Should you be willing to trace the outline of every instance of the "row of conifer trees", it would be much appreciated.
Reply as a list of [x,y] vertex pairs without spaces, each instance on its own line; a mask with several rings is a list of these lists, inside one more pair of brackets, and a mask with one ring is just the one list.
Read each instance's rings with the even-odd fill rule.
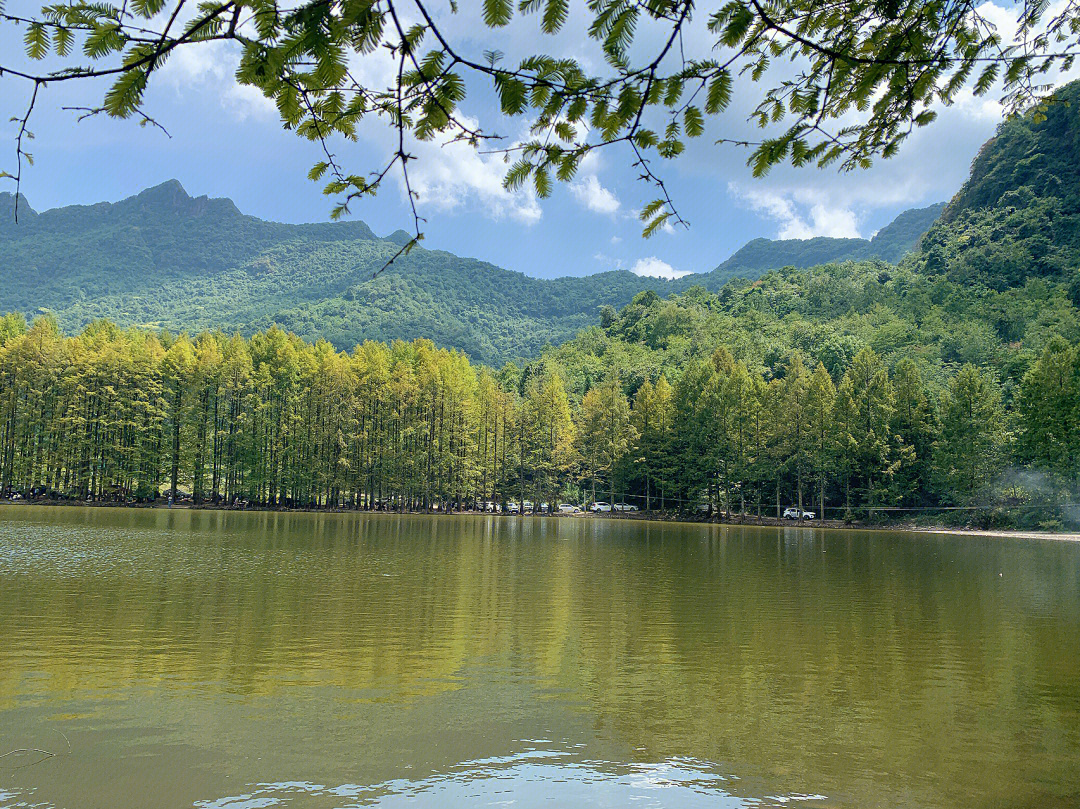
[[628,391],[618,368],[579,391],[551,361],[494,370],[472,365],[463,353],[436,348],[430,341],[363,344],[351,352],[339,352],[326,342],[310,344],[275,328],[247,339],[215,333],[179,337],[99,323],[67,338],[48,317],[31,324],[11,314],[0,320],[0,493],[120,502],[150,501],[170,492],[188,495],[197,503],[249,503],[296,507],[446,509],[529,499],[553,503],[608,499],[663,509],[712,508],[761,514],[791,503],[838,516],[841,509],[1060,504],[1075,499],[1080,463],[1080,355],[1061,338],[1052,339],[1007,407],[994,375],[970,365],[956,370],[942,396],[929,396],[916,363],[903,359],[890,369],[868,348],[859,353],[838,379],[794,355],[773,378],[735,361],[723,347],[669,379],[661,374]]

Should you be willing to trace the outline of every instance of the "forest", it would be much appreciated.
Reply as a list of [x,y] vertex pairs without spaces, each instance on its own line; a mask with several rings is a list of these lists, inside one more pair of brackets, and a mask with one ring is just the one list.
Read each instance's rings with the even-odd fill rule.
[[[485,502],[631,502],[646,510],[771,515],[793,503],[831,519],[883,519],[887,509],[964,509],[947,512],[992,523],[1053,528],[1074,523],[1080,451],[1080,353],[1075,342],[1052,335],[1012,389],[1002,385],[999,376],[967,361],[934,381],[911,356],[889,361],[868,345],[837,366],[795,350],[770,371],[719,348],[686,361],[680,373],[631,374],[614,362],[604,375],[584,380],[568,361],[581,347],[570,344],[533,362],[491,370],[426,340],[364,343],[348,353],[273,328],[249,338],[206,332],[193,338],[96,324],[69,338],[46,316],[28,326],[19,314],[0,320],[0,486],[4,493],[123,503],[152,501],[170,492],[191,497],[195,504],[245,503],[298,508],[466,509]],[[618,314],[609,331],[624,330],[637,302]],[[679,303],[652,301],[656,310]]]
[[[185,331],[96,320],[68,337],[50,312],[29,322],[17,312],[0,319],[0,493],[113,502],[150,502],[171,491],[201,504],[246,502],[270,507],[456,509],[516,501],[584,503],[604,499],[654,511],[778,516],[790,504],[821,517],[864,521],[925,518],[1052,529],[1080,523],[1080,165],[1073,159],[1080,146],[1080,83],[1073,82],[1046,111],[1008,119],[975,159],[970,178],[921,239],[918,250],[894,264],[871,258],[772,270],[755,279],[731,278],[716,290],[689,282],[665,297],[646,287],[616,309],[618,296],[594,292],[589,325],[561,345],[536,346],[531,360],[485,365],[498,351],[466,353],[425,339],[360,342],[355,348],[298,335],[287,320],[246,336],[226,328]],[[911,238],[926,222],[920,215],[901,217],[888,241]],[[369,290],[353,298],[358,310],[385,296]],[[389,296],[422,307],[422,297],[407,288]],[[496,323],[475,319],[480,331],[497,341]],[[333,314],[315,307],[316,319],[325,330]],[[170,190],[182,205],[210,205]]]

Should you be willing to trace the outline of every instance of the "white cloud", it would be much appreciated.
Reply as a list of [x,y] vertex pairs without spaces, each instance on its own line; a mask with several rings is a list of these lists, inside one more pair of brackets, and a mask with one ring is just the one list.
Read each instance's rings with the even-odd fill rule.
[[638,276],[664,278],[673,280],[691,274],[690,271],[685,271],[677,270],[665,262],[655,257],[647,257],[649,258],[638,259],[636,263],[631,267],[631,271]]
[[593,255],[594,261],[614,269],[622,269],[623,265],[622,259],[610,256],[604,253],[598,252]]
[[745,188],[734,182],[728,184],[728,192],[749,204],[750,208],[779,223],[777,239],[807,239],[820,236],[843,238],[860,238],[857,215],[851,208],[843,205],[834,205],[803,189],[798,189],[787,193],[756,187]]
[[[409,177],[418,207],[448,212],[473,203],[479,204],[484,214],[496,220],[508,217],[528,225],[536,223],[542,217],[542,210],[534,193],[526,190],[509,191],[502,186],[507,166],[499,155],[484,155],[466,142],[441,143],[436,141],[411,143],[409,150],[416,160],[409,162]],[[372,127],[378,127],[383,138],[389,131],[382,121],[372,123]],[[477,126],[476,120],[460,116],[465,126]]]
[[194,91],[200,94],[216,93],[221,106],[237,119],[242,121],[250,118],[277,119],[278,113],[273,101],[267,98],[255,87],[240,84],[234,79],[239,57],[225,42],[208,42],[189,47],[180,47],[174,50],[161,72],[161,77],[179,93]]
[[602,185],[595,174],[589,174],[570,185],[570,191],[576,200],[590,210],[600,214],[613,215],[620,209],[620,202],[614,193]]

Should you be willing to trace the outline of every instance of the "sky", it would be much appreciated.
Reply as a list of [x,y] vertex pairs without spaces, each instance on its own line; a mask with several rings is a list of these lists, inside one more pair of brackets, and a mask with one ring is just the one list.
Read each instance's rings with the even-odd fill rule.
[[[967,94],[940,111],[937,122],[916,132],[894,158],[853,173],[830,169],[777,167],[764,178],[752,178],[742,147],[713,145],[716,137],[754,137],[745,117],[763,88],[745,79],[737,83],[734,103],[678,160],[655,163],[689,229],[669,228],[643,240],[636,211],[656,196],[654,190],[640,182],[630,154],[619,145],[592,153],[571,184],[557,184],[551,197],[540,201],[528,192],[507,193],[500,183],[507,166],[499,155],[481,154],[465,144],[426,143],[413,145],[412,179],[419,196],[425,247],[477,258],[536,277],[584,275],[615,269],[668,277],[711,270],[752,238],[869,237],[904,210],[950,199],[966,178],[972,160],[1003,115],[993,95],[977,98]],[[82,121],[62,107],[99,104],[103,85],[66,83],[42,89],[32,119],[34,166],[25,170],[22,191],[34,210],[118,200],[170,179],[179,180],[191,196],[229,197],[245,214],[287,223],[328,221],[332,202],[306,174],[322,158],[320,147],[282,129],[273,104],[255,90],[235,83],[235,52],[220,42],[179,51],[152,80],[146,106],[169,134],[133,122],[96,118]],[[444,12],[440,23],[470,54],[496,47],[512,59],[537,51],[595,61],[596,47],[586,36],[580,6],[558,37],[542,37],[532,16],[495,33],[475,24],[475,0],[463,0],[458,16]],[[352,204],[351,214],[382,236],[413,225],[401,182],[395,175],[375,198]],[[365,121],[358,142],[332,144],[338,159],[349,171],[368,172],[384,165],[396,135],[380,120]],[[6,120],[25,111],[31,87],[17,80],[0,77],[0,169],[13,170],[15,125]],[[514,141],[525,136],[528,120],[501,117],[489,93],[472,86],[461,111]],[[392,68],[382,56],[359,58],[354,68],[372,81],[383,81]],[[708,53],[708,32],[696,22],[687,38],[687,48]],[[0,53],[11,54],[22,49],[15,31],[0,26]],[[979,9],[1006,28],[1013,18],[1006,7],[986,3]],[[31,2],[9,0],[7,13],[30,12]],[[648,30],[640,35],[642,49],[650,46]]]

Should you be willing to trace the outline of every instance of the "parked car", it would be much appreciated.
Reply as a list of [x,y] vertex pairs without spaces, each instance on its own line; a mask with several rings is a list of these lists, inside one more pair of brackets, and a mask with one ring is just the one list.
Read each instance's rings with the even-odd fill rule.
[[814,512],[806,511],[801,511],[796,507],[788,507],[783,513],[783,519],[801,520],[812,520],[816,518],[816,514]]
[[589,508],[590,511],[594,513],[604,513],[611,512],[612,508],[611,504],[604,502],[593,502]]
[[630,504],[623,503],[613,504],[613,510],[623,512],[635,512],[639,511],[638,506]]
[[564,514],[569,514],[580,513],[580,509],[576,506],[572,504],[566,503],[560,503],[558,506],[558,512]]
[[522,513],[529,514],[534,512],[534,502],[527,500],[525,500],[522,505]]
[[519,503],[511,501],[507,505],[506,509],[506,513],[515,515],[521,513],[521,508]]

